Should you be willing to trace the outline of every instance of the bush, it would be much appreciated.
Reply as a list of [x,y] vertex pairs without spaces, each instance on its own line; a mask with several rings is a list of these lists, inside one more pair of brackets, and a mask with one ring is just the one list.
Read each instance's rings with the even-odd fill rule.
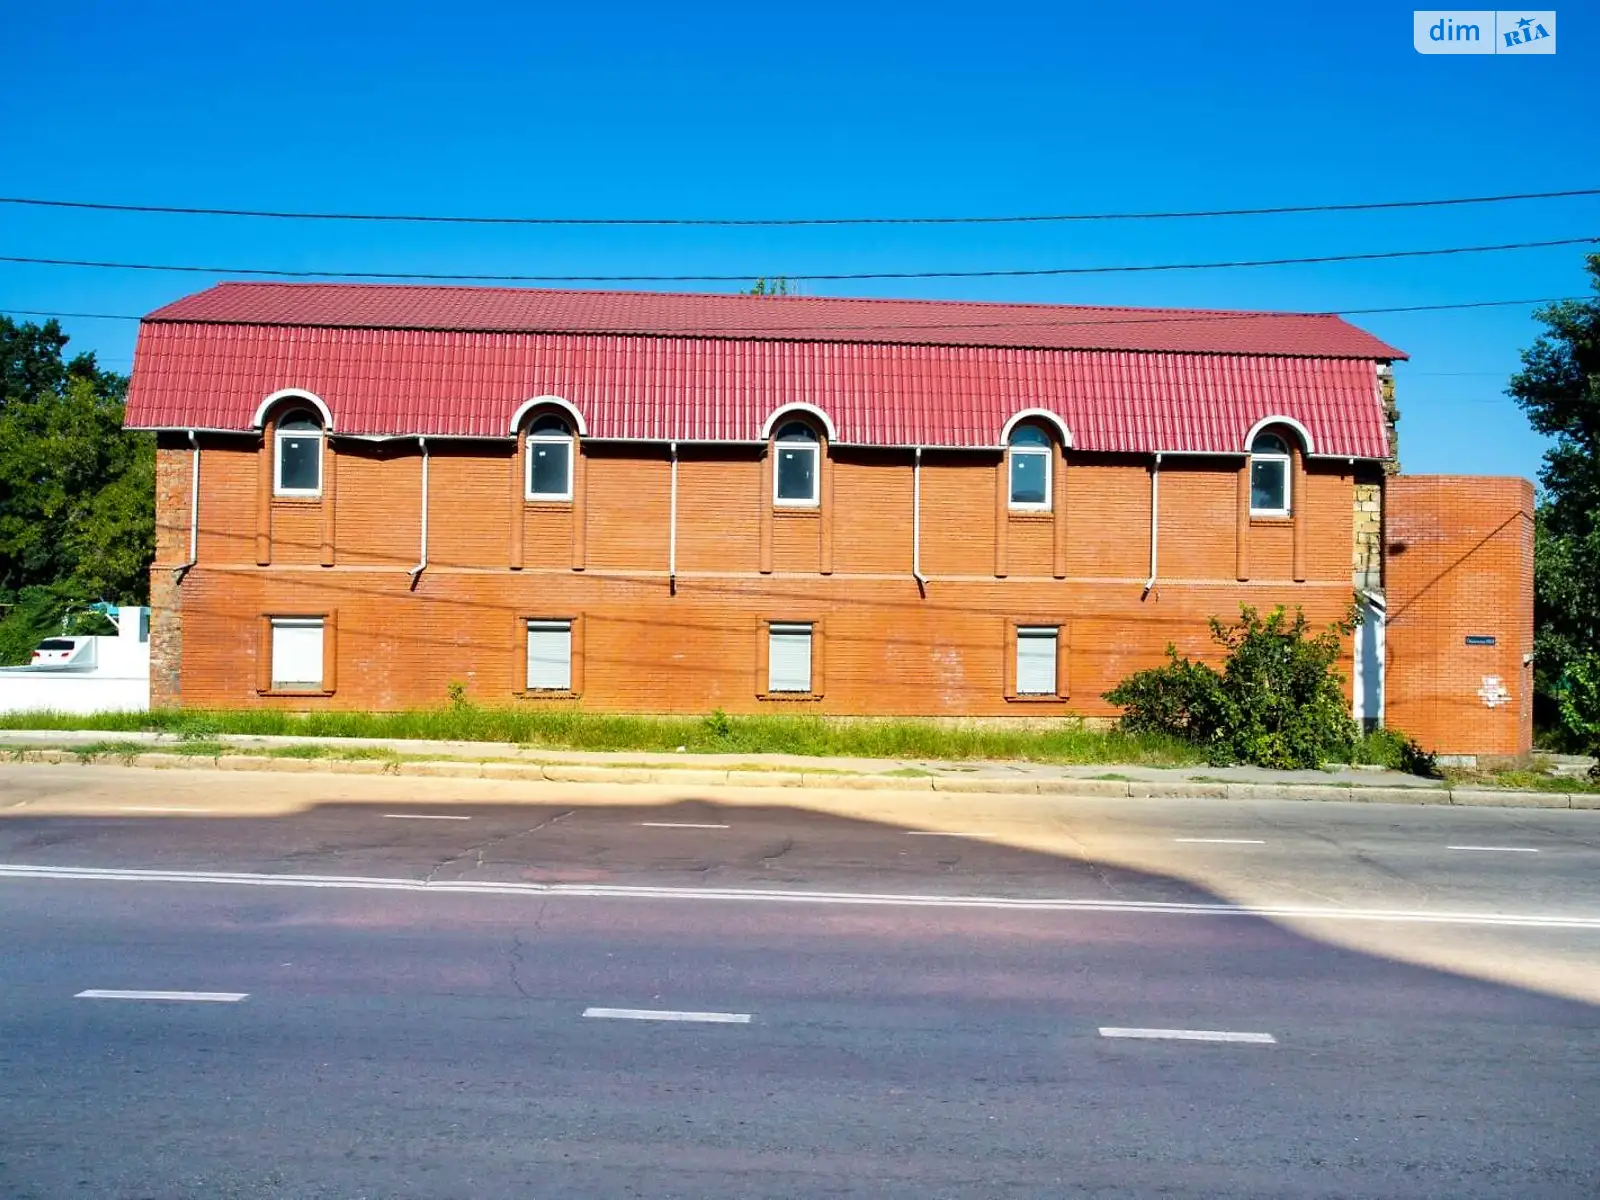
[[1352,762],[1378,766],[1427,778],[1442,778],[1435,754],[1425,749],[1413,739],[1398,730],[1379,728],[1366,735],[1356,747],[1352,756]]
[[1348,760],[1357,734],[1348,712],[1340,675],[1333,669],[1350,624],[1337,624],[1315,633],[1299,608],[1291,620],[1281,606],[1263,619],[1253,607],[1241,606],[1240,619],[1230,626],[1212,617],[1210,627],[1213,640],[1228,652],[1222,671],[1178,655],[1174,647],[1168,646],[1168,666],[1135,673],[1104,697],[1123,708],[1122,728],[1129,732],[1170,734],[1203,748],[1212,765],[1248,764],[1279,769],[1315,768],[1330,760]]
[[1588,653],[1571,660],[1563,673],[1557,686],[1558,709],[1563,730],[1570,745],[1594,755],[1600,747],[1600,653]]

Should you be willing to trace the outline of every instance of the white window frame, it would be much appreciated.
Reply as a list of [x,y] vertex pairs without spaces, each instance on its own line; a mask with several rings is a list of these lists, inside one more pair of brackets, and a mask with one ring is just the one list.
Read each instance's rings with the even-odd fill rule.
[[[808,622],[770,622],[768,626],[767,665],[767,692],[776,695],[809,695],[814,693],[815,677],[815,624]],[[773,666],[776,657],[774,653],[778,638],[795,639],[803,635],[805,640],[806,654],[804,687],[779,686],[780,680],[776,677]]]
[[[1016,627],[1015,664],[1015,693],[1019,696],[1057,696],[1059,688],[1060,626],[1024,625]],[[1052,652],[1050,658],[1051,665],[1047,689],[1025,687],[1022,649],[1025,642],[1049,642]]]
[[[1255,441],[1260,441],[1261,434],[1253,441],[1250,457],[1251,517],[1286,517],[1292,515],[1293,508],[1292,485],[1292,454],[1288,449],[1289,443],[1280,435],[1274,433],[1269,435],[1279,440],[1286,448],[1285,452],[1258,452],[1254,449]],[[1281,507],[1256,507],[1254,500],[1254,487],[1255,467],[1258,462],[1278,464],[1282,480],[1283,503]]]
[[[314,413],[299,408],[284,413],[275,425],[273,437],[273,494],[277,496],[303,498],[314,498],[322,496],[323,466],[326,431]],[[315,439],[317,446],[316,460],[317,472],[317,484],[311,488],[294,488],[284,486],[282,478],[283,470],[283,445],[286,440]],[[314,423],[315,429],[298,429],[288,430],[283,427],[283,420],[303,417]]]
[[[1035,426],[1021,426],[1012,436],[1012,441],[1007,450],[1007,497],[1009,509],[1013,511],[1048,512],[1052,510],[1054,448],[1052,444],[1041,446],[1016,443],[1017,433],[1024,429],[1033,430]],[[1044,463],[1044,498],[1043,502],[1018,501],[1015,497],[1014,463],[1018,455],[1043,457]]]
[[[782,429],[778,430],[772,442],[773,468],[773,502],[775,506],[797,508],[820,508],[820,472],[821,443],[815,432],[801,422],[786,422]],[[811,480],[811,495],[806,498],[785,498],[780,495],[781,459],[780,454],[785,451],[804,451],[809,453],[812,459]],[[782,433],[791,424],[797,424],[811,432],[811,440],[783,440]]]
[[[325,683],[326,620],[322,617],[271,617],[269,621],[270,636],[269,641],[269,682],[272,691],[323,691]],[[279,632],[290,630],[315,630],[317,642],[316,678],[307,680],[279,679]]]
[[[573,494],[576,440],[569,428],[567,433],[544,432],[540,433],[529,432],[526,436],[525,497],[526,501],[555,502],[571,501]],[[560,492],[535,492],[533,480],[536,447],[548,447],[564,446],[566,455],[566,489]]]
[[[572,691],[572,657],[573,623],[572,619],[528,619],[525,626],[526,690],[530,693],[559,693]],[[560,633],[566,636],[565,682],[559,683],[535,681],[533,653],[536,633]]]

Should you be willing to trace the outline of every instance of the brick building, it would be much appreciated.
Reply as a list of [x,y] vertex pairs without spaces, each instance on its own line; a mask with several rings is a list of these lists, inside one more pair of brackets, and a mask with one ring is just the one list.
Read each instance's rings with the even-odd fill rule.
[[[153,699],[158,705],[390,708],[439,704],[456,681],[476,700],[650,712],[787,710],[835,714],[1110,716],[1101,694],[1130,672],[1158,662],[1166,644],[1207,655],[1206,618],[1253,606],[1300,605],[1319,623],[1340,617],[1358,594],[1372,616],[1349,661],[1355,714],[1375,718],[1383,708],[1384,511],[1393,436],[1390,364],[1401,353],[1335,316],[768,297],[341,285],[223,284],[153,312],[141,326],[128,409],[129,426],[159,431]],[[1519,734],[1496,728],[1494,752],[1514,753]]]

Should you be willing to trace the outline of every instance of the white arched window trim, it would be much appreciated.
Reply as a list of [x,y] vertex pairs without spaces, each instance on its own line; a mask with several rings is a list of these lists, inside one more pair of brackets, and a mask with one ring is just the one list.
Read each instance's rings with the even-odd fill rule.
[[334,431],[334,423],[328,406],[319,396],[305,389],[290,388],[276,391],[264,398],[254,414],[253,427],[259,429],[264,428],[266,420],[273,409],[281,405],[292,406],[297,403],[310,406],[320,414],[324,435]]
[[536,409],[547,406],[561,410],[570,421],[578,437],[588,437],[588,431],[584,417],[575,406],[563,398],[552,395],[542,395],[527,400],[518,407],[512,416],[508,432],[513,436],[518,436],[528,415]]
[[1258,435],[1272,427],[1284,427],[1294,431],[1300,441],[1302,451],[1307,455],[1315,454],[1313,440],[1309,432],[1303,424],[1294,418],[1280,415],[1264,417],[1250,428],[1244,439],[1242,449],[1248,455],[1251,451],[1251,446]]
[[[1252,517],[1281,518],[1291,516],[1293,511],[1293,457],[1289,439],[1271,425],[1254,432],[1249,444],[1251,496],[1250,513]],[[1257,451],[1255,445],[1256,439],[1264,435],[1271,436],[1284,445],[1285,452]],[[1274,493],[1278,502],[1258,501],[1260,496]]]
[[784,406],[771,413],[762,427],[762,439],[771,441],[774,431],[781,422],[791,419],[809,417],[821,426],[827,441],[831,443],[837,440],[835,427],[829,415],[819,407],[804,402],[796,402]]
[[1064,448],[1069,449],[1073,448],[1073,438],[1070,430],[1059,415],[1045,408],[1033,407],[1016,412],[1005,423],[1001,430],[999,444],[1001,448],[1008,450],[1012,433],[1019,424],[1031,420],[1047,423],[1055,429]]

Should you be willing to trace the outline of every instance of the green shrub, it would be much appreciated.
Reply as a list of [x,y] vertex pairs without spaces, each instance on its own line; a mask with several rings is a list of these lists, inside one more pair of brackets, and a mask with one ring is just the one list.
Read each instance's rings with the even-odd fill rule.
[[1136,673],[1106,694],[1106,699],[1124,709],[1121,725],[1126,732],[1170,734],[1203,748],[1211,765],[1249,764],[1280,769],[1315,768],[1330,760],[1348,760],[1357,732],[1348,712],[1340,675],[1333,669],[1349,624],[1337,624],[1315,633],[1298,607],[1292,620],[1281,606],[1263,618],[1254,608],[1242,605],[1239,621],[1227,626],[1215,617],[1210,620],[1212,639],[1227,652],[1222,671],[1181,656],[1169,645],[1167,666]]
[[1352,762],[1378,766],[1427,778],[1442,778],[1442,773],[1438,766],[1436,755],[1399,730],[1387,728],[1378,728],[1365,735],[1353,750]]
[[1563,728],[1572,745],[1594,754],[1600,743],[1600,653],[1591,652],[1573,659],[1566,667],[1557,686],[1558,710]]

